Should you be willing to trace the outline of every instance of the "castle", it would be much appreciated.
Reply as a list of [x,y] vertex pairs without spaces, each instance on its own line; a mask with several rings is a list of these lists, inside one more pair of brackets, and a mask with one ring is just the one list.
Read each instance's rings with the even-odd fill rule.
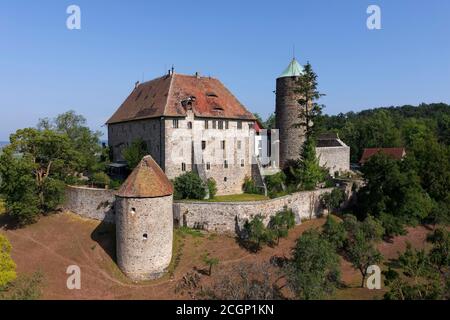
[[[298,159],[304,139],[304,129],[295,126],[298,121],[298,96],[294,89],[297,81],[304,69],[294,58],[287,68],[276,80],[276,127],[279,131],[279,141],[274,134],[268,145],[260,146],[267,143],[267,139],[260,139],[261,125],[256,119],[218,79],[193,75],[182,75],[171,71],[166,75],[141,84],[137,83],[131,93],[107,122],[108,128],[108,141],[112,154],[113,162],[124,162],[122,151],[136,139],[141,139],[146,143],[148,154],[152,156],[168,177],[172,179],[187,171],[196,171],[204,181],[211,177],[217,182],[218,195],[242,193],[242,183],[247,175],[263,186],[263,175],[273,173],[285,166],[288,161]],[[350,149],[335,135],[327,134],[318,138],[317,151],[321,165],[328,168],[331,175],[348,171],[350,166]],[[270,162],[261,164],[261,149],[271,151]]]
[[[294,89],[297,81],[304,69],[294,58],[287,68],[276,80],[276,127],[279,132],[279,140],[275,130],[270,139],[261,139],[262,126],[256,119],[219,80],[209,77],[201,77],[198,73],[192,76],[177,74],[172,71],[164,76],[141,84],[137,83],[132,92],[108,121],[108,140],[114,163],[124,162],[122,151],[138,138],[145,142],[149,156],[145,157],[126,180],[115,197],[115,214],[117,249],[117,262],[122,271],[134,280],[154,279],[160,276],[169,265],[172,253],[173,222],[175,218],[172,184],[168,181],[187,171],[196,171],[203,180],[212,178],[217,182],[218,195],[242,193],[242,185],[246,177],[251,177],[264,189],[264,175],[277,172],[292,160],[298,159],[301,147],[305,139],[304,129],[295,126],[298,121],[298,97]],[[331,175],[348,171],[350,166],[350,149],[334,134],[326,134],[318,138],[317,148],[320,164],[328,169]],[[261,161],[265,156],[263,150],[270,150],[270,161]]]

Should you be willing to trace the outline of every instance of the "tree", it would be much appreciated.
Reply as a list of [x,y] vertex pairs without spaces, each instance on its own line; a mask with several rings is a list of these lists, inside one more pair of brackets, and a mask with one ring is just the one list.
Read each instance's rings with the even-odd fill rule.
[[342,250],[344,247],[345,241],[347,237],[347,233],[343,223],[338,221],[332,216],[328,215],[321,234],[323,238],[333,245],[336,250]]
[[97,131],[93,131],[88,128],[86,118],[72,110],[70,110],[57,116],[56,118],[52,119],[45,118],[39,120],[37,127],[40,131],[49,130],[67,136],[72,144],[77,156],[77,170],[81,172],[97,172],[103,170],[108,152],[107,148],[102,148],[100,142],[101,132]]
[[317,103],[317,100],[325,95],[318,91],[318,87],[317,76],[314,72],[310,63],[309,62],[304,66],[304,70],[301,76],[299,77],[297,85],[294,91],[301,97],[298,99],[299,107],[299,118],[300,122],[295,126],[304,128],[307,139],[311,137],[313,133],[313,125],[316,118],[321,115],[324,106]]
[[386,274],[385,284],[391,289],[385,294],[384,298],[390,300],[416,300],[445,299],[448,295],[448,273],[441,276],[431,261],[429,255],[423,250],[413,250],[409,242],[405,251],[401,254],[395,262],[396,267],[401,270],[402,274],[392,270]]
[[227,270],[220,273],[215,276],[216,280],[213,284],[202,289],[201,296],[203,298],[215,300],[277,300],[283,298],[276,280],[272,280],[278,275],[273,272],[269,263],[254,263],[248,264],[240,263],[231,267],[231,270]]
[[185,199],[204,199],[206,196],[206,187],[200,177],[196,173],[191,171],[192,172],[187,172],[175,178],[173,182],[174,188],[174,197],[176,200]]
[[312,190],[316,188],[319,182],[324,181],[326,175],[325,171],[319,164],[319,159],[317,158],[314,139],[308,138],[302,146],[301,154],[296,166],[292,166],[288,168],[290,175],[294,177],[298,188],[305,190]]
[[340,281],[340,272],[339,257],[330,243],[322,237],[317,230],[308,230],[300,236],[293,251],[293,258],[286,271],[290,288],[294,291],[298,298],[307,300],[314,299],[322,299],[333,294]]
[[212,177],[207,179],[207,185],[209,193],[209,198],[212,199],[214,198],[217,192],[217,184],[215,180]]
[[253,219],[246,221],[244,225],[244,229],[246,237],[245,246],[246,244],[247,248],[255,252],[259,251],[263,244],[267,244],[272,242],[273,238],[273,234],[265,226],[261,215],[256,215]]
[[55,210],[64,198],[64,182],[69,176],[73,176],[77,167],[77,153],[67,136],[50,130],[39,130],[31,128],[19,130],[10,136],[10,144],[4,148],[0,160],[0,173],[2,177],[2,183],[0,187],[0,192],[6,195],[5,201],[7,212],[17,218],[20,224],[26,224],[34,221],[39,213],[45,213]]
[[431,234],[427,237],[427,241],[433,244],[433,248],[429,252],[430,261],[439,269],[439,271],[443,273],[445,269],[450,267],[450,233],[444,229],[440,228],[437,229]]
[[129,169],[132,170],[141,162],[142,158],[148,154],[147,147],[146,143],[141,139],[139,138],[135,140],[134,140],[129,147],[125,148],[122,153],[123,156],[128,165]]
[[10,255],[11,249],[11,245],[6,237],[0,234],[0,292],[4,290],[10,283],[16,279],[16,266]]
[[364,287],[365,281],[367,274],[367,268],[371,265],[376,264],[382,261],[382,256],[374,244],[379,241],[380,241],[384,231],[380,223],[369,216],[362,222],[357,221],[356,217],[352,215],[346,215],[344,221],[344,226],[347,232],[347,239],[345,245],[345,257],[351,262],[355,269],[360,271],[362,278],[361,287]]
[[287,237],[289,229],[295,226],[295,216],[292,210],[285,207],[283,211],[278,212],[273,216],[272,216],[268,225],[274,236],[277,240],[277,244],[279,244],[279,239],[282,238]]
[[334,210],[338,209],[341,205],[342,203],[345,199],[345,193],[342,189],[334,188],[330,193],[326,193],[321,196],[321,204],[326,208],[327,208],[330,213]]
[[202,260],[204,264],[208,266],[209,270],[208,271],[208,275],[211,276],[213,266],[215,266],[219,264],[219,259],[217,258],[211,257],[209,252],[205,252],[204,256],[203,254],[202,256]]

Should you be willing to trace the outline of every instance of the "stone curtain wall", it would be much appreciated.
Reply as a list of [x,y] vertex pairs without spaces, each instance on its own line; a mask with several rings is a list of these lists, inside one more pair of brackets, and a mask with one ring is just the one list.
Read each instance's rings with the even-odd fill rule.
[[334,176],[335,172],[341,173],[346,172],[350,170],[350,147],[346,146],[339,147],[320,147],[316,148],[316,152],[319,159],[319,164],[324,167],[328,168],[330,175]]
[[66,191],[66,197],[64,207],[67,210],[84,217],[98,220],[113,223],[115,222],[114,209],[115,198],[113,190],[100,189],[75,186],[67,186]]
[[246,220],[258,214],[262,215],[266,224],[269,222],[271,216],[282,210],[286,206],[292,209],[296,217],[297,224],[300,224],[302,219],[312,219],[322,214],[323,210],[320,205],[320,195],[327,192],[331,192],[332,188],[320,189],[320,190],[300,192],[274,199],[250,202],[224,202],[220,203],[208,202],[181,202],[179,201],[174,203],[174,220],[176,225],[187,226],[193,228],[199,228],[220,233],[239,232]]

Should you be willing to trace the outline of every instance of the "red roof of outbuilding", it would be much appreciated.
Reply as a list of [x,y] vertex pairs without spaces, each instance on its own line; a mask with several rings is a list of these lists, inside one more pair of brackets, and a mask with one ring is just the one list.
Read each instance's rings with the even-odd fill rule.
[[368,161],[369,158],[378,153],[381,153],[390,156],[396,160],[400,160],[406,155],[405,148],[398,147],[400,148],[365,148],[363,152],[363,154],[361,158],[360,163],[363,164]]
[[136,87],[113,115],[107,122],[107,124],[117,123],[148,118],[167,116],[186,116],[186,110],[191,109],[196,117],[206,117],[255,120],[254,115],[246,109],[228,89],[218,80],[213,78],[184,75],[174,73],[141,84]]

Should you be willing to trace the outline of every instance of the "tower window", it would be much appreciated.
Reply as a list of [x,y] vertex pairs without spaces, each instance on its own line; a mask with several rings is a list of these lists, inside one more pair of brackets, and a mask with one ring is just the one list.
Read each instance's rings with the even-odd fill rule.
[[216,120],[213,120],[212,123],[213,129],[216,129],[217,125],[217,124]]
[[209,129],[209,121],[207,120],[205,120],[205,129]]
[[224,177],[224,182],[227,182],[227,177]]
[[227,169],[228,167],[228,161],[226,160],[224,160],[224,168]]
[[229,122],[227,119],[225,122],[225,129],[229,129]]
[[173,128],[178,128],[179,126],[179,120],[177,119],[173,119]]
[[242,121],[237,121],[237,129],[242,129]]
[[244,159],[241,159],[241,167],[244,167],[245,163]]
[[201,142],[202,150],[205,150],[206,148],[206,141],[204,140]]
[[192,122],[189,121],[187,125],[188,129],[192,129]]
[[148,235],[149,234],[145,233],[143,235],[143,240],[147,240],[148,239]]
[[186,163],[183,162],[181,166],[181,169],[183,172],[186,171]]
[[221,121],[220,119],[218,122],[218,129],[223,129],[224,128],[223,123],[222,119]]
[[206,170],[210,170],[211,169],[211,165],[210,162],[207,162],[206,165]]
[[221,149],[225,149],[225,140],[222,140],[221,143]]
[[135,208],[131,208],[130,212],[132,216],[134,216],[136,212],[136,209]]

